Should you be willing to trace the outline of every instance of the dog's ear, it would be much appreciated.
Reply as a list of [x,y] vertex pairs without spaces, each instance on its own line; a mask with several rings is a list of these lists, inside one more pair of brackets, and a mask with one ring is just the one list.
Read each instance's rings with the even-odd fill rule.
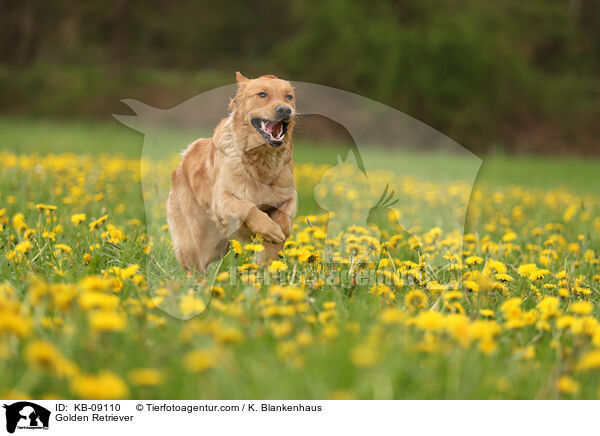
[[236,78],[238,86],[238,88],[237,92],[235,96],[230,102],[228,108],[230,111],[233,110],[236,105],[237,105],[241,98],[240,96],[241,92],[245,87],[246,83],[250,80],[247,78],[238,71],[237,73],[236,71]]

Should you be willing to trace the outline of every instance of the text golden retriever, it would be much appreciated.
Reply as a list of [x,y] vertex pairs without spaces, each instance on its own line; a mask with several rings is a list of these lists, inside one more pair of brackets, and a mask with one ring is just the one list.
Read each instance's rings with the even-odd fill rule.
[[236,76],[238,85],[237,93],[229,106],[230,114],[217,125],[212,138],[199,138],[184,151],[182,161],[172,176],[172,185],[167,204],[167,219],[177,258],[185,269],[204,271],[210,262],[220,258],[227,252],[229,239],[250,240],[253,233],[264,237],[267,258],[275,258],[290,234],[297,207],[297,195],[293,176],[292,139],[295,111],[294,89],[289,82],[270,75],[262,76],[256,79],[248,79],[238,72]]

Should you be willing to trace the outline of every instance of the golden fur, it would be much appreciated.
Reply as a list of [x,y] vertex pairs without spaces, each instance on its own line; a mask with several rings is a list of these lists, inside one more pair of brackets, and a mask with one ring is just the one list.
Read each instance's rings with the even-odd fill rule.
[[[253,233],[263,236],[265,243],[265,253],[268,258],[276,257],[291,231],[293,218],[296,212],[297,196],[293,175],[292,140],[293,118],[295,114],[295,102],[294,91],[290,83],[270,75],[251,80],[237,72],[236,76],[238,84],[237,93],[229,105],[230,115],[222,120],[215,129],[212,138],[202,138],[195,141],[184,151],[182,161],[172,176],[172,185],[167,204],[167,219],[177,258],[185,269],[204,271],[209,263],[220,258],[226,253],[229,239],[249,240]],[[291,112],[287,125],[287,131],[280,146],[270,145],[250,121],[256,118],[272,120],[276,109],[283,105],[290,108]]]

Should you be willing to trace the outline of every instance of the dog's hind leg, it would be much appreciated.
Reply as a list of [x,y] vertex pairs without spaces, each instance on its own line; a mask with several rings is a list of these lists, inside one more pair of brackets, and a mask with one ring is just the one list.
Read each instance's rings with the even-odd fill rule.
[[179,212],[176,207],[170,209],[168,216],[169,231],[170,231],[176,256],[181,265],[188,271],[195,269],[203,269],[203,266],[198,264],[198,259],[200,254],[196,239],[193,235],[193,230],[185,218]]
[[193,205],[194,200],[190,194],[189,189],[184,183],[177,183],[174,178],[174,183],[169,195],[167,203],[167,220],[176,256],[181,265],[188,271],[197,270],[203,271],[205,266],[199,262],[201,253],[202,233],[201,229],[197,222],[198,216],[192,213]]
[[196,229],[194,236],[197,238],[195,244],[198,250],[198,255],[196,259],[197,268],[205,271],[211,262],[215,261],[221,258],[226,254],[228,247],[228,240],[222,236],[215,225],[207,218],[200,228],[202,230]]
[[205,272],[209,263],[223,256],[227,249],[227,241],[207,215],[197,204],[185,187],[180,186],[172,188],[167,204],[167,219],[177,259],[187,271],[194,271]]

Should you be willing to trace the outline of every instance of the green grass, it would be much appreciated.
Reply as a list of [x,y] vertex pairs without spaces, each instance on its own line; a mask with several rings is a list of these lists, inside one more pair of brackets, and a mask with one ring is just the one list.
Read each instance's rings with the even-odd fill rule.
[[[126,127],[115,120],[101,121],[82,120],[72,121],[56,121],[44,119],[10,118],[0,118],[0,149],[8,150],[16,153],[57,153],[70,152],[78,154],[109,154],[132,158],[141,156],[144,135]],[[524,185],[534,188],[548,189],[563,186],[574,191],[584,193],[598,193],[600,189],[600,180],[598,176],[599,159],[573,156],[559,157],[493,154],[481,157],[483,161],[476,182],[497,186]],[[348,149],[335,144],[326,144],[304,141],[297,144],[295,148],[295,161],[300,163],[307,162],[315,162],[316,155],[319,163],[335,165],[338,155],[345,156]],[[372,148],[360,152],[366,155],[376,168],[390,167],[390,162],[395,165],[392,169],[400,173],[404,170],[410,173],[412,169],[422,164],[420,156],[410,155],[391,149]],[[459,180],[464,163],[463,159],[445,156],[436,156],[431,165],[435,167],[444,166],[453,168],[450,172]],[[169,132],[175,143],[185,145],[189,135]],[[398,168],[399,161],[403,167]]]

